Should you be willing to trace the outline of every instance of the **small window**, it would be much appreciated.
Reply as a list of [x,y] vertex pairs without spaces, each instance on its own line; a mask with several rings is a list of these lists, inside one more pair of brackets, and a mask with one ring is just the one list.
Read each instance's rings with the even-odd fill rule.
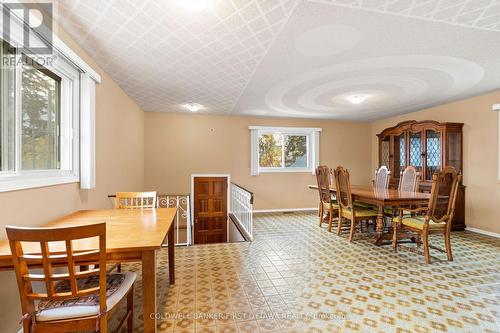
[[319,142],[319,134],[320,129],[300,128],[278,128],[256,127],[249,127],[252,131],[252,176],[262,172],[314,172],[318,162]]

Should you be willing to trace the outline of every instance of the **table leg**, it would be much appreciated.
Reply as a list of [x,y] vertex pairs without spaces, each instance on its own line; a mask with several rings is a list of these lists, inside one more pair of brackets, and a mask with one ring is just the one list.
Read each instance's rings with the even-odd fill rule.
[[142,252],[142,281],[143,305],[144,333],[156,333],[156,314],[157,310],[156,306],[157,302],[156,297],[156,252],[153,250]]
[[171,285],[175,284],[175,239],[174,234],[175,236],[175,230],[173,222],[168,232],[168,254],[169,276],[169,284]]
[[382,206],[378,206],[378,211],[376,225],[376,234],[375,239],[374,241],[376,245],[381,245],[383,239],[384,221],[384,207]]

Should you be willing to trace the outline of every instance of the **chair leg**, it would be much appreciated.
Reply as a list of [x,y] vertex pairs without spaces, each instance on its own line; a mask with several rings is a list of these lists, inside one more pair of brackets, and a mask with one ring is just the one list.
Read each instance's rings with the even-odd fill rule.
[[100,316],[99,321],[99,332],[102,333],[107,333],[107,314],[104,314]]
[[446,231],[444,235],[445,240],[445,244],[447,256],[448,261],[453,261],[452,251],[451,246],[451,233],[448,231]]
[[351,226],[349,238],[349,242],[352,242],[354,237],[356,222],[354,218],[352,218],[351,221]]
[[122,272],[122,270],[121,263],[119,263],[117,267],[117,271],[118,273]]
[[328,232],[331,232],[333,221],[333,211],[330,210],[328,214],[329,215],[328,226]]
[[337,230],[337,235],[340,236],[341,234],[341,228],[343,221],[343,219],[339,214]]
[[393,230],[392,245],[394,251],[397,251],[397,246],[398,242],[397,233],[398,230],[396,222],[395,224],[394,222],[392,226]]
[[129,314],[129,316],[127,320],[127,333],[133,333],[134,323],[133,325],[134,319],[134,286],[133,284],[127,296],[127,311]]
[[427,233],[423,233],[422,236],[423,248],[425,261],[428,265],[430,262],[429,243],[428,240],[429,237]]
[[320,202],[319,211],[319,227],[323,226],[322,225],[323,219],[323,207],[321,203]]

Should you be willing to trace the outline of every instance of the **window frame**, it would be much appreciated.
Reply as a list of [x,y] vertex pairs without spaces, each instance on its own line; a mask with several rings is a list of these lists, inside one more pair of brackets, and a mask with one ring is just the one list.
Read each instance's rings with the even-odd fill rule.
[[22,113],[22,95],[21,91],[23,56],[31,59],[30,55],[25,55],[19,51],[19,45],[12,45],[16,49],[15,88],[15,107],[14,170],[8,171],[0,171],[0,192],[2,192],[71,183],[76,183],[80,181],[79,172],[79,126],[80,110],[79,106],[80,100],[80,72],[66,60],[59,55],[51,65],[44,64],[44,68],[61,78],[60,87],[60,112],[61,122],[59,130],[59,139],[60,161],[58,169],[40,170],[22,170],[22,127],[21,123]]
[[[319,133],[323,130],[320,128],[309,128],[287,127],[276,127],[254,126],[249,126],[251,133],[251,175],[256,176],[262,173],[308,173],[315,174],[316,167],[319,165]],[[259,140],[261,135],[272,135],[274,134],[280,134],[282,137],[282,167],[260,167],[260,157]],[[285,157],[285,147],[284,142],[286,136],[305,136],[307,141],[306,143],[307,155],[307,167],[286,167],[284,159]]]

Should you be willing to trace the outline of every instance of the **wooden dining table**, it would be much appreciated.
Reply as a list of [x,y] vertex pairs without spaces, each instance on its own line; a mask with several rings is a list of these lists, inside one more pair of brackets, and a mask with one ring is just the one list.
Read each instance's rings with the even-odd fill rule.
[[[377,189],[372,186],[355,185],[351,185],[351,192],[353,200],[371,204],[377,207],[377,212],[376,231],[374,239],[374,243],[377,245],[382,245],[383,240],[390,239],[392,236],[388,234],[384,234],[384,207],[390,207],[395,208],[402,207],[406,207],[414,205],[427,205],[430,199],[430,194],[428,193],[399,191],[395,189]],[[318,190],[318,185],[309,185],[308,188]],[[336,194],[336,190],[334,186],[330,190],[332,194]]]
[[[40,227],[61,227],[83,225],[106,222],[106,244],[107,262],[142,262],[142,283],[144,332],[156,332],[156,253],[168,239],[168,250],[169,284],[175,284],[175,278],[174,249],[175,245],[174,238],[175,231],[174,224],[176,213],[176,208],[149,209],[114,209],[92,210],[80,210],[47,223]],[[8,240],[0,240],[0,270],[14,270]],[[75,252],[93,250],[98,249],[98,240],[94,238],[74,241],[73,248]],[[28,243],[23,246],[25,253],[40,254],[39,243]],[[64,243],[51,243],[50,248],[51,252],[62,252],[66,249]],[[85,263],[75,262],[84,266]]]

